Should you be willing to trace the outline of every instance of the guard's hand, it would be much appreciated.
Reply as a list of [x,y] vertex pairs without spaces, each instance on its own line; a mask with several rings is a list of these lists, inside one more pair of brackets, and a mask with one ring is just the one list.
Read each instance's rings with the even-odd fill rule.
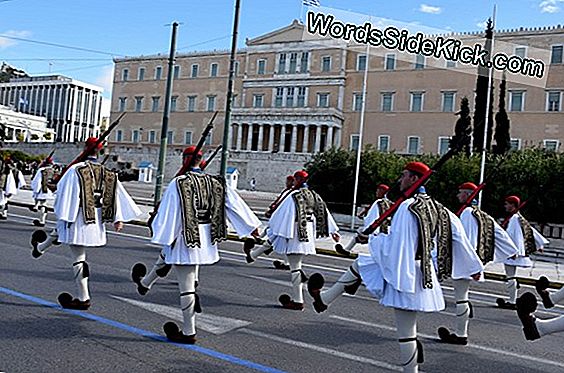
[[258,226],[252,233],[251,231],[251,236],[255,238],[256,239],[258,239],[260,236],[260,234],[258,230]]
[[543,247],[539,247],[541,248],[538,248],[537,252],[539,253],[543,253],[544,252]]
[[358,243],[363,244],[367,244],[369,236],[367,235],[365,235],[359,232],[355,238]]
[[472,275],[471,274],[472,279],[476,281],[479,281],[481,277],[481,273],[477,273]]
[[124,223],[119,221],[114,223],[114,227],[116,232],[120,232],[123,229]]
[[331,234],[332,239],[336,242],[339,242],[341,237],[339,233],[336,232]]

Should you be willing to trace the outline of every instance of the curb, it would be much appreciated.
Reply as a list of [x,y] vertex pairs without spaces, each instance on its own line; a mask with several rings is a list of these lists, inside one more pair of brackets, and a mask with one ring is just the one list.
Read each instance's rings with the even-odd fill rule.
[[[317,254],[350,259],[356,259],[359,255],[352,252],[350,256],[346,256],[336,252],[337,251],[321,248],[316,248]],[[506,276],[498,273],[490,272],[483,272],[486,279],[502,282],[506,282]],[[524,277],[516,277],[519,283],[532,286],[535,286],[536,279]],[[28,208],[33,206],[32,204],[14,201],[15,202],[9,201],[7,205],[11,205]],[[549,281],[549,288],[558,289],[564,287],[564,283],[556,281]],[[126,224],[138,226],[147,227],[147,222],[139,220],[128,221]],[[234,241],[243,242],[245,238],[241,238],[233,234],[227,234],[227,240]],[[48,206],[47,211],[53,212],[52,208]]]

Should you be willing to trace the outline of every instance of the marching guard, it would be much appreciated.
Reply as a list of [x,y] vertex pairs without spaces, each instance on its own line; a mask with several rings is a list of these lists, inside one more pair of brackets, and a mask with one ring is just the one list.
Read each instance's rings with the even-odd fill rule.
[[201,153],[197,153],[190,172],[176,177],[171,181],[164,194],[152,224],[152,242],[163,246],[163,264],[173,266],[177,274],[180,293],[180,302],[183,315],[183,325],[181,330],[174,322],[168,322],[162,327],[168,339],[177,343],[194,344],[196,339],[195,312],[202,312],[195,286],[195,273],[199,265],[211,265],[220,260],[217,244],[226,239],[228,219],[239,236],[258,236],[258,228],[261,224],[259,220],[238,194],[225,181],[223,177],[204,174],[200,169]]
[[38,258],[47,250],[48,246],[37,244],[54,241],[69,245],[73,261],[73,271],[78,290],[76,298],[68,293],[61,293],[57,299],[63,308],[86,310],[91,306],[91,299],[88,286],[90,271],[86,256],[86,248],[106,246],[106,229],[104,223],[113,223],[115,230],[119,232],[123,226],[123,222],[133,220],[141,214],[140,210],[117,178],[117,174],[104,167],[96,162],[96,157],[102,146],[97,138],[91,137],[86,142],[85,152],[89,153],[86,161],[76,163],[69,167],[59,180],[57,186],[57,195],[54,206],[55,214],[57,218],[56,230],[49,237],[43,232],[41,241],[37,238],[42,234],[35,232],[32,241],[32,256]]
[[517,267],[528,268],[532,266],[532,262],[529,256],[533,253],[542,249],[549,241],[540,234],[523,216],[519,211],[522,206],[519,196],[512,195],[505,198],[504,206],[509,216],[506,224],[502,224],[518,249],[518,253],[516,257],[506,259],[504,263],[509,301],[502,298],[496,300],[498,306],[502,308],[515,310],[519,285],[516,276]]
[[32,196],[35,202],[34,206],[29,209],[32,211],[37,212],[37,217],[32,221],[35,226],[41,227],[45,226],[47,214],[47,210],[46,201],[54,199],[54,195],[49,188],[49,184],[54,176],[55,175],[52,158],[47,157],[44,161],[42,166],[38,168],[36,173],[31,182]]
[[0,220],[6,220],[8,217],[8,199],[13,195],[17,194],[18,189],[16,179],[16,170],[12,160],[9,156],[8,156],[3,159],[0,159]]

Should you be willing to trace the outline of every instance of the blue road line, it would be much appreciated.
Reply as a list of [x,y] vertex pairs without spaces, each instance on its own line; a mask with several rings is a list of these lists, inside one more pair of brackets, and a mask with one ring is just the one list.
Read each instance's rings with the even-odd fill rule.
[[258,371],[272,373],[285,373],[287,372],[246,360],[210,349],[194,345],[189,345],[170,342],[166,337],[116,321],[78,310],[64,309],[59,305],[39,298],[6,288],[0,286],[0,292],[9,295],[61,311],[78,316],[136,334],[144,337],[163,342],[188,350],[192,351],[234,364],[254,369]]

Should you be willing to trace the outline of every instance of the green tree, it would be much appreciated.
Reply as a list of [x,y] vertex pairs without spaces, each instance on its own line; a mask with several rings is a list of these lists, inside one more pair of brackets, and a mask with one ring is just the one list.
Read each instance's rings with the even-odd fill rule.
[[506,76],[504,72],[500,85],[499,102],[499,111],[496,113],[495,118],[496,125],[494,138],[496,142],[492,149],[494,154],[502,155],[509,151],[511,147],[510,138],[510,121],[507,114],[505,107],[506,81]]

